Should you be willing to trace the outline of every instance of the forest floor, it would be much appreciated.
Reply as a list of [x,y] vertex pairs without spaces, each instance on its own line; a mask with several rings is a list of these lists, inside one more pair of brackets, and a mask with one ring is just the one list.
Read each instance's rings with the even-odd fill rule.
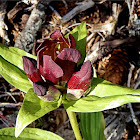
[[[140,2],[137,0],[131,0],[111,1],[101,0],[97,1],[87,0],[81,1],[83,0],[61,0],[57,1],[53,0],[27,0],[17,1],[19,0],[11,1],[6,0],[4,1],[0,0],[0,43],[10,46],[14,46],[36,55],[35,50],[37,46],[47,38],[48,38],[51,33],[57,29],[61,29],[63,34],[67,33],[82,22],[87,22],[87,43],[86,58],[91,61],[96,70],[98,77],[102,78],[116,84],[126,86],[137,89],[140,88],[140,15]],[[140,104],[133,103],[124,105],[115,109],[108,110],[103,112],[104,114],[106,124],[105,135],[107,140],[140,140]],[[0,75],[0,128],[15,126],[16,117],[23,101],[25,93],[17,89],[11,85]],[[43,117],[32,123],[29,127],[35,127],[54,132],[60,135],[66,140],[74,140],[75,138],[69,121],[66,112],[63,108],[52,111]],[[133,122],[136,118],[138,123]],[[135,113],[133,114],[132,109]]]

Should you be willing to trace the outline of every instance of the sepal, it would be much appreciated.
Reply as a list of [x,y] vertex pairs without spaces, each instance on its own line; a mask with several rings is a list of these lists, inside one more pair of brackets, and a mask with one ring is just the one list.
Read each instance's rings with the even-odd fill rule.
[[81,98],[84,94],[84,90],[80,89],[67,89],[67,93],[66,98],[68,100],[77,100]]
[[46,102],[52,102],[56,101],[60,98],[61,92],[55,87],[51,85],[50,87],[49,85],[48,92],[47,90],[46,95],[42,96],[38,96],[39,98]]
[[46,94],[48,87],[47,89],[47,84],[46,86],[44,82],[35,82],[37,83],[33,83],[33,91],[39,96],[44,96]]

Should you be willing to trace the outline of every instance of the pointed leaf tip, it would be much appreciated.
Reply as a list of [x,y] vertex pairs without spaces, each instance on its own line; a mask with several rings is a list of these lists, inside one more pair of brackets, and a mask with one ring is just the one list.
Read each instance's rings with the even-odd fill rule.
[[16,123],[15,136],[18,137],[24,128],[34,121],[43,116],[49,112],[57,108],[61,105],[62,101],[62,97],[60,97],[58,101],[54,102],[45,102],[39,98],[38,97],[33,91],[33,89],[30,89],[26,94],[24,98],[23,104],[20,109],[17,117]]

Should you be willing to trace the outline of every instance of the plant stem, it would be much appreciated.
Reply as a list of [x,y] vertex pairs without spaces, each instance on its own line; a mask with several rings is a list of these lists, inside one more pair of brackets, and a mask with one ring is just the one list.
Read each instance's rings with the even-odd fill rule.
[[66,110],[71,124],[73,130],[76,138],[76,140],[82,140],[82,138],[78,125],[77,119],[75,113],[75,112],[70,111]]

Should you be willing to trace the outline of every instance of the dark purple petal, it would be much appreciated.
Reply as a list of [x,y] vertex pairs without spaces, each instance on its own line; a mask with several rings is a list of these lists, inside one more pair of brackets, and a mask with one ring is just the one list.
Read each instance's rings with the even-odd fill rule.
[[67,83],[67,82],[70,78],[74,71],[76,64],[77,63],[67,60],[62,60],[58,58],[57,58],[55,62],[63,69],[64,74],[62,78],[60,79],[64,82]]
[[66,48],[64,49],[63,49],[59,55],[58,55],[56,60],[55,61],[63,70],[64,74],[61,80],[65,82],[65,83],[69,80],[71,76],[74,71],[74,69],[76,65],[76,64],[81,58],[81,54],[78,50],[71,48]]
[[46,79],[54,83],[56,83],[58,78],[62,77],[63,75],[63,71],[60,66],[55,63],[51,58],[51,56],[45,55],[43,55],[43,64],[41,65],[39,65],[39,69],[42,76]]
[[42,59],[43,55],[47,55],[51,56],[53,60],[55,60],[57,56],[57,53],[55,53],[59,50],[56,48],[57,43],[59,43],[59,42],[51,40],[47,40],[42,43],[44,44],[40,44],[42,45],[38,47],[37,50],[38,54],[37,52],[37,68],[38,66],[38,69],[40,64],[38,63],[41,63],[43,59],[43,57]]
[[70,79],[68,83],[68,88],[71,89],[84,89],[82,90],[86,91],[88,87],[93,75],[93,71],[90,61],[86,61],[82,66],[80,70],[80,71],[74,73]]
[[71,48],[64,48],[61,52],[57,57],[62,60],[67,60],[77,63],[81,58],[81,54],[78,50]]
[[64,36],[59,29],[55,30],[50,36],[50,38],[54,39],[55,40],[61,39],[59,40],[64,41],[68,46],[69,44],[68,40],[64,37]]
[[27,74],[27,76],[34,84],[34,82],[43,81],[41,77],[40,73],[38,69],[36,69],[36,71],[31,75]]
[[37,47],[36,52],[37,54],[39,50],[45,47],[45,48],[48,47],[48,42],[47,44],[48,40],[46,40],[43,42]]
[[49,47],[49,48],[53,46],[55,47],[59,42],[60,44],[60,41],[58,40],[51,40],[47,39],[39,45],[36,50],[37,53],[40,49],[41,49],[45,47],[45,48]]
[[60,48],[61,50],[60,51],[64,49],[65,48],[69,48],[69,42],[68,41],[64,36],[58,28],[57,30],[53,32],[50,36],[52,39],[58,40],[62,43],[60,43]]
[[76,49],[75,39],[74,39],[73,35],[69,34],[68,39],[70,48]]
[[37,56],[37,67],[39,70],[39,66],[42,65],[43,65],[43,52],[45,51],[46,47],[44,47],[38,51]]
[[60,30],[58,29],[54,31],[50,36],[50,38],[54,39],[58,39],[62,37],[63,36]]
[[34,71],[35,69],[36,71],[36,67],[37,63],[36,60],[33,59],[25,56],[22,57],[23,61],[23,67],[26,74],[30,74],[31,75]]
[[39,96],[44,96],[46,94],[48,87],[48,86],[44,84],[46,83],[41,82],[35,82],[37,83],[33,83],[33,89],[35,93]]
[[31,58],[24,56],[22,57],[23,61],[23,67],[26,74],[29,79],[33,82],[42,81],[42,80],[39,70],[37,68],[37,61]]

